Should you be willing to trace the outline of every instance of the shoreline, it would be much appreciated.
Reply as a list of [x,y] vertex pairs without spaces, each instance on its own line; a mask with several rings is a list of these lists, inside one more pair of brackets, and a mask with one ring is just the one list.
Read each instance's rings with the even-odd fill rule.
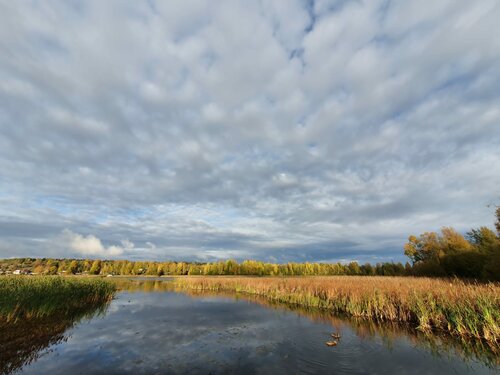
[[313,307],[332,312],[379,322],[396,322],[405,324],[424,332],[440,332],[456,337],[485,341],[496,352],[500,352],[500,286],[493,284],[466,284],[459,280],[453,281],[420,278],[416,279],[384,277],[333,276],[333,277],[260,278],[250,277],[239,277],[223,278],[213,277],[175,278],[174,284],[181,289],[234,292],[260,296],[272,301],[304,307]]

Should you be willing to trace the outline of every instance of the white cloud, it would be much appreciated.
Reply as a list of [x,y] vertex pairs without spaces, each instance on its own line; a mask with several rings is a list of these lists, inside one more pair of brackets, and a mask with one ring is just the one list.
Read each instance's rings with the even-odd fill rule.
[[114,257],[123,254],[125,248],[128,250],[133,249],[134,244],[127,240],[122,241],[123,247],[113,245],[106,247],[102,244],[101,240],[95,236],[90,234],[86,236],[70,231],[72,230],[65,229],[62,233],[58,240],[61,247],[68,247],[70,251],[73,251],[84,256],[95,257]]
[[[2,2],[0,12],[0,256],[29,255],[50,252],[49,240],[66,228],[73,232],[66,240],[70,251],[144,258],[201,259],[226,255],[272,259],[343,259],[402,256],[401,246],[407,234],[451,224],[461,230],[493,222],[487,203],[499,204],[500,175],[487,166],[500,163],[500,46],[498,42],[500,5],[497,1],[438,0],[431,3],[374,1],[256,2],[235,1],[218,3],[118,2],[87,1],[77,6],[67,2],[42,3]],[[40,217],[51,217],[50,223],[40,221]]]

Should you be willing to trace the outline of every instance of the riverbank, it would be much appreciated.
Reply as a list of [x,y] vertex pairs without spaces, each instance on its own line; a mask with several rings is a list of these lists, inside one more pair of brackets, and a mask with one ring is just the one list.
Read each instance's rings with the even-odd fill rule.
[[74,314],[75,310],[85,310],[90,307],[97,306],[107,303],[113,298],[116,288],[114,284],[102,279],[92,278],[76,278],[44,276],[0,276],[0,322],[11,322],[20,319],[31,319],[57,315]]
[[372,277],[335,276],[331,277],[260,278],[248,277],[199,277],[175,279],[176,287],[195,290],[230,291],[264,296],[270,300],[303,306],[315,307],[352,316],[380,321],[393,321],[411,325],[423,331],[438,331],[465,338],[473,338],[485,341],[497,350],[500,348],[500,285],[496,283],[484,284],[468,283],[458,280],[403,277]]

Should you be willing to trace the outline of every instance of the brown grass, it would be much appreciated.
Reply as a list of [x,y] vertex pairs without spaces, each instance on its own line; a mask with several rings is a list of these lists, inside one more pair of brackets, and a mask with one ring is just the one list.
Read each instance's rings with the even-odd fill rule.
[[298,277],[286,278],[266,277],[262,278],[250,277],[192,277],[176,279],[176,285],[185,289],[239,292],[263,296],[271,300],[291,304],[321,308],[337,313],[378,321],[393,321],[411,325],[423,331],[440,331],[456,336],[473,338],[487,341],[492,346],[498,348],[500,344],[500,284],[489,284],[467,283],[459,280],[401,277],[380,277],[332,276],[330,277]]

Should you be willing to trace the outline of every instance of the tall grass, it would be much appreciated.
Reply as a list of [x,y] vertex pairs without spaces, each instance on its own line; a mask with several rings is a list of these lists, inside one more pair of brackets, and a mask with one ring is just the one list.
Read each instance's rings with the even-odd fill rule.
[[498,352],[499,348],[492,345],[482,340],[472,340],[466,337],[457,338],[446,334],[436,334],[436,332],[427,331],[423,332],[410,325],[400,323],[396,321],[384,322],[378,322],[371,319],[364,319],[360,317],[347,317],[342,314],[337,314],[315,307],[287,304],[254,294],[242,293],[235,293],[231,291],[213,291],[175,288],[194,298],[205,298],[209,296],[230,298],[238,300],[243,299],[268,308],[281,310],[285,308],[299,315],[321,323],[326,323],[334,328],[334,332],[342,333],[345,326],[349,326],[360,339],[379,337],[383,338],[383,342],[389,349],[395,346],[397,340],[403,338],[410,341],[413,346],[430,351],[437,356],[442,356],[448,353],[453,352],[465,362],[480,362],[490,367],[500,369],[500,356]]
[[112,283],[99,279],[89,278],[39,277],[15,276],[2,276],[0,280],[0,322],[9,322],[24,319],[39,318],[54,315],[65,315],[74,314],[75,311],[88,309],[89,307],[101,305],[111,300],[117,288]]
[[266,278],[244,277],[191,277],[174,280],[177,286],[185,289],[239,292],[264,296],[270,300],[290,304],[326,309],[332,312],[378,321],[394,321],[408,324],[426,332],[435,331],[442,331],[454,336],[484,340],[494,347],[500,347],[500,284],[487,284],[467,283],[457,280],[402,277],[376,277],[333,276],[329,277]]

